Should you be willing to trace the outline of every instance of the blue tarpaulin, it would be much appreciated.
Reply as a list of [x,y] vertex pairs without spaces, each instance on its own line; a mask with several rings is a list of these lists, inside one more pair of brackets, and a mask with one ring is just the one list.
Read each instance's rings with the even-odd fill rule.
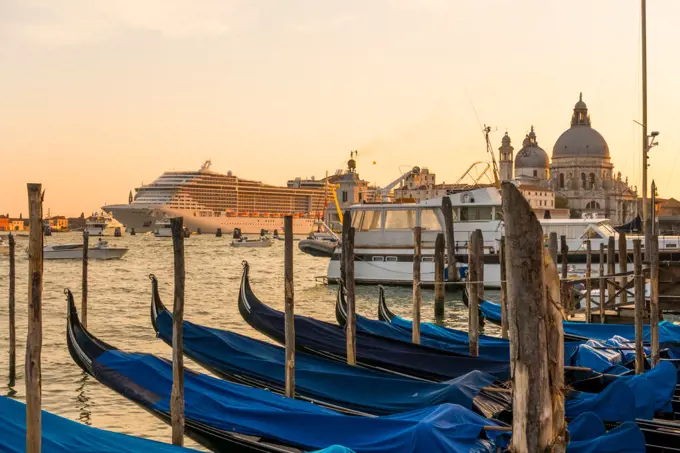
[[[455,403],[470,409],[474,398],[482,388],[492,384],[496,378],[479,370],[443,383],[428,382],[399,376],[326,359],[297,351],[295,359],[296,371],[296,392],[301,395],[360,411],[375,414],[388,414],[408,411],[445,403]],[[252,376],[272,386],[283,387],[285,377],[285,350],[279,346],[223,330],[205,327],[185,321],[183,326],[184,350],[188,356],[218,373]],[[168,344],[172,344],[172,319],[169,311],[159,311],[156,321],[159,336]]]
[[626,422],[607,432],[604,424],[598,416],[592,413],[586,413],[573,420],[568,426],[569,435],[571,440],[567,448],[567,453],[642,453],[646,451],[645,438],[639,427],[634,422]]
[[[267,391],[230,383],[209,376],[187,371],[185,373],[185,415],[187,419],[221,430],[263,437],[303,449],[312,450],[336,444],[346,446],[359,453],[397,452],[448,452],[493,451],[493,444],[483,439],[485,426],[498,424],[457,405],[447,404],[391,416],[372,418],[348,416],[303,401],[293,400]],[[172,367],[170,363],[148,354],[130,354],[110,349],[92,361],[96,377],[132,399],[161,412],[169,413],[172,381]]]

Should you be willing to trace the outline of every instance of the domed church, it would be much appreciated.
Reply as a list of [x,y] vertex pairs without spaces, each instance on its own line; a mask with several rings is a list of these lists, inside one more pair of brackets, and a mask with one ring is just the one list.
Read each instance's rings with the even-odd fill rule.
[[587,106],[580,95],[572,114],[570,128],[561,134],[553,147],[551,163],[547,154],[538,144],[533,126],[523,141],[522,148],[515,157],[513,166],[513,149],[508,133],[503,136],[499,162],[501,180],[516,180],[520,185],[524,183],[552,189],[556,196],[567,199],[568,205],[577,215],[594,214],[601,218],[609,218],[614,223],[625,223],[634,217],[636,212],[637,195],[636,190],[628,186],[627,181],[622,181],[620,171],[615,175],[607,143],[603,136],[593,128]]

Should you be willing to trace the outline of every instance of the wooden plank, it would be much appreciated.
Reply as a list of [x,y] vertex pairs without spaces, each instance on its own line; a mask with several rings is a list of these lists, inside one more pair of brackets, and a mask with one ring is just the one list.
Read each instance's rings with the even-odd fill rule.
[[504,235],[500,237],[499,254],[500,276],[501,281],[500,284],[501,317],[501,338],[508,339],[508,324],[507,301],[507,283],[506,260],[506,240]]
[[413,281],[412,285],[413,291],[412,321],[412,342],[416,344],[420,344],[420,320],[422,301],[421,274],[422,252],[422,230],[420,226],[415,226],[413,232],[414,251],[413,268]]
[[600,296],[599,311],[599,317],[600,323],[605,323],[605,298],[606,288],[605,269],[604,265],[605,261],[605,246],[601,241],[600,245],[599,258],[599,292]]
[[659,306],[659,253],[658,236],[655,232],[650,235],[650,284],[651,288],[650,309],[651,364],[652,368],[660,363],[659,328],[660,315]]
[[28,184],[29,216],[30,229],[28,253],[29,259],[28,322],[28,331],[26,347],[25,377],[26,395],[26,453],[41,453],[41,393],[42,389],[41,368],[42,334],[42,301],[43,279],[43,232],[42,209],[42,184]]
[[185,297],[185,264],[183,222],[183,217],[171,218],[171,227],[173,242],[174,272],[173,334],[172,340],[173,352],[172,360],[173,366],[173,378],[170,403],[171,415],[172,439],[173,445],[184,446],[184,427],[185,423],[184,408],[184,378],[183,355],[183,321]]
[[86,229],[83,232],[83,243],[82,266],[82,291],[81,314],[81,322],[84,327],[87,328],[87,315],[88,293],[88,269],[89,235]]
[[354,265],[354,247],[355,229],[351,225],[351,212],[346,209],[343,219],[347,222],[348,226],[345,231],[345,224],[343,224],[343,244],[345,248],[345,258],[344,256],[346,278],[344,282],[346,290],[347,300],[347,319],[345,328],[346,332],[346,347],[347,363],[351,365],[356,365],[356,313],[355,298],[356,293]]
[[455,244],[454,227],[452,206],[450,198],[447,195],[442,198],[442,213],[444,218],[445,228],[448,270],[447,271],[447,281],[452,282],[458,281],[459,274],[456,267]]
[[635,368],[636,374],[640,374],[644,372],[644,368],[645,356],[643,346],[643,328],[644,306],[644,278],[642,274],[642,259],[641,240],[636,238],[633,242],[634,246],[635,295]]
[[286,365],[285,372],[285,393],[288,398],[295,398],[295,339],[294,316],[294,283],[293,260],[293,218],[290,214],[284,217],[284,281],[285,293],[284,297],[285,309],[285,361]]
[[444,316],[445,292],[444,270],[445,266],[445,238],[443,233],[438,233],[436,239],[435,244],[434,259],[435,271],[434,278],[435,282],[434,287],[434,310],[436,319]]
[[543,231],[537,218],[525,199],[513,184],[504,182],[502,188],[503,217],[505,224],[507,263],[509,328],[513,397],[512,437],[510,448],[513,452],[522,453],[564,450],[565,433],[555,431],[556,423],[550,383],[550,372],[546,347],[549,340],[547,293],[544,284]]
[[480,246],[483,241],[481,230],[472,231],[468,244],[468,271],[467,282],[469,298],[469,324],[468,328],[469,338],[469,347],[470,355],[478,356],[479,320],[479,261],[481,257],[479,256]]
[[16,294],[15,283],[16,279],[15,256],[15,246],[16,244],[14,235],[10,233],[8,238],[9,242],[9,305],[8,309],[9,321],[9,387],[14,387],[16,379],[16,325],[15,312]]

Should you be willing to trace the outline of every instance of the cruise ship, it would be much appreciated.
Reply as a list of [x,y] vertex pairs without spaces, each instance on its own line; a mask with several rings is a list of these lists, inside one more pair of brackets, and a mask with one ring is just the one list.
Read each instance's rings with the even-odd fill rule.
[[325,185],[312,187],[279,187],[237,177],[230,172],[223,174],[211,170],[211,161],[206,161],[198,171],[166,172],[150,184],[137,188],[135,196],[130,195],[128,204],[108,205],[101,208],[126,226],[126,231],[133,230],[137,233],[153,231],[155,221],[173,217],[183,217],[185,226],[193,232],[215,233],[219,227],[223,233],[230,233],[236,228],[247,234],[260,233],[261,229],[283,231],[283,216],[293,215],[293,234],[308,234],[322,217],[332,193]]

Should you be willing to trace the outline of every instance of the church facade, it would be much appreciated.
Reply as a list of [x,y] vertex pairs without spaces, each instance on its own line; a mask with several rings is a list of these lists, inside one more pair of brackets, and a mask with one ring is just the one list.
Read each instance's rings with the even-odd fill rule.
[[611,160],[608,146],[603,136],[593,128],[586,104],[579,95],[579,100],[574,107],[570,128],[561,134],[553,146],[552,158],[539,146],[533,126],[530,133],[526,135],[521,148],[514,156],[510,138],[506,132],[502,140],[502,145],[499,149],[499,172],[502,180],[514,180],[519,185],[527,184],[551,189],[557,197],[565,199],[574,216],[580,217],[587,215],[610,219],[614,224],[623,224],[636,216],[637,196],[636,190],[628,185],[627,179],[623,181],[620,172],[615,173]]

